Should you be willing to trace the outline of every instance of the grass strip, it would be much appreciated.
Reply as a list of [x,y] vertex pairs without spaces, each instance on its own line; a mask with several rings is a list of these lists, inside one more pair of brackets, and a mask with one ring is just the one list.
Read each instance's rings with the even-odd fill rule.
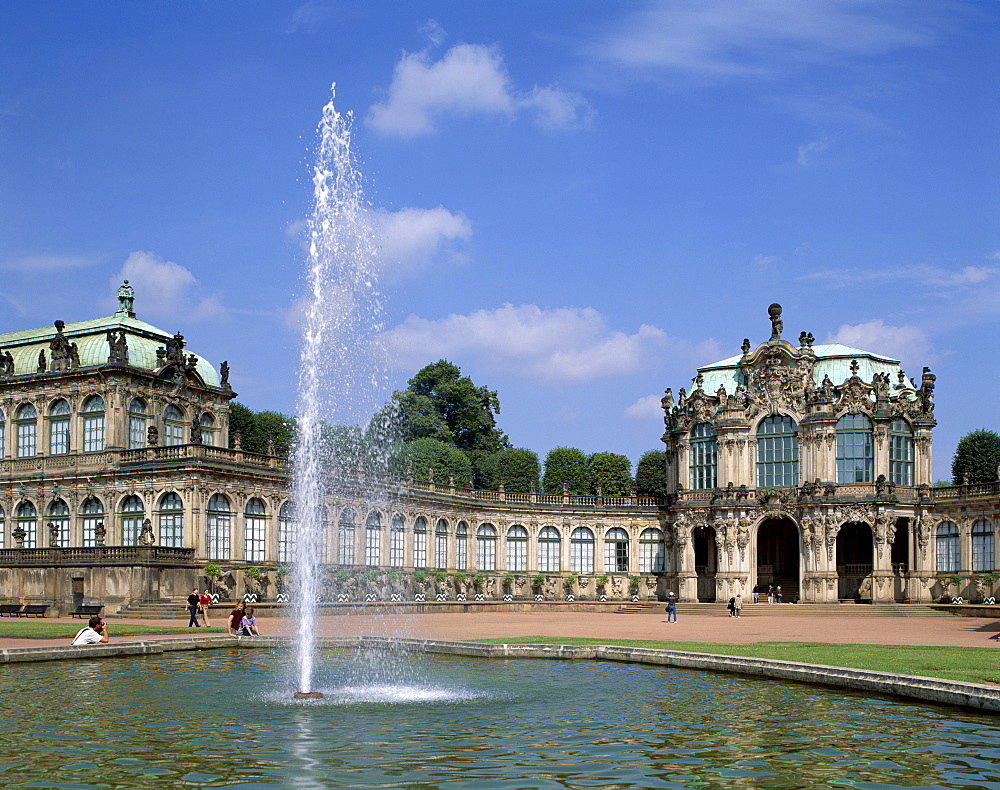
[[[48,622],[33,621],[0,621],[0,638],[33,638],[56,639],[65,638],[70,641],[82,627],[86,626],[86,620],[78,623]],[[121,636],[165,634],[174,634],[183,632],[210,633],[228,633],[225,627],[202,628],[189,628],[165,625],[159,626],[120,624],[112,622],[110,626],[110,636],[112,640]]]
[[479,642],[498,644],[525,644],[610,645],[792,661],[806,663],[987,684],[1000,683],[1000,647],[964,647],[772,642],[742,643],[719,643],[618,639],[588,639],[567,637],[529,636],[471,640]]

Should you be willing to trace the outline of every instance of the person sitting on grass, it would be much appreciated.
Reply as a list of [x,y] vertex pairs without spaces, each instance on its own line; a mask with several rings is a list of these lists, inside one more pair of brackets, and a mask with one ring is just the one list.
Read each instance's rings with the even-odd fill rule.
[[242,629],[244,634],[247,635],[260,636],[258,629],[253,607],[248,607],[242,621]]
[[75,646],[109,642],[109,634],[107,624],[99,617],[95,616],[90,618],[88,626],[81,629],[76,635],[70,645]]

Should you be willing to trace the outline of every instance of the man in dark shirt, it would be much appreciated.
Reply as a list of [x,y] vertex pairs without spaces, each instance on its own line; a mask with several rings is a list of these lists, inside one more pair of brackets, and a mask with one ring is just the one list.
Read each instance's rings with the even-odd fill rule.
[[196,587],[187,598],[187,602],[190,615],[189,627],[193,626],[200,627],[200,624],[197,619],[197,614],[200,601],[199,591]]

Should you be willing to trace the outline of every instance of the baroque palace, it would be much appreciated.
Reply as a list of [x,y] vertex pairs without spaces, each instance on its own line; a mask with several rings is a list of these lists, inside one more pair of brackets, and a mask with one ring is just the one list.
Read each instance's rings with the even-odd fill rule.
[[[955,593],[975,598],[982,575],[999,567],[995,533],[998,484],[931,487],[934,376],[925,368],[919,384],[906,376],[896,360],[841,345],[814,345],[812,334],[800,333],[797,346],[784,339],[780,305],[770,306],[771,337],[755,347],[744,339],[741,354],[698,369],[690,390],[665,391],[666,498],[517,494],[411,480],[390,486],[342,480],[327,503],[326,598],[332,601],[611,601],[662,598],[671,590],[683,600],[721,600],[761,585],[781,585],[786,601],[928,602]],[[118,311],[110,317],[0,335],[0,602],[47,604],[60,613],[88,603],[109,607],[183,599],[193,586],[206,585],[205,566],[218,566],[213,582],[223,597],[281,598],[284,569],[294,561],[295,523],[289,496],[289,465],[283,458],[246,452],[229,430],[230,372],[187,350],[183,336],[167,333],[136,318],[133,289],[126,282],[118,291]]]

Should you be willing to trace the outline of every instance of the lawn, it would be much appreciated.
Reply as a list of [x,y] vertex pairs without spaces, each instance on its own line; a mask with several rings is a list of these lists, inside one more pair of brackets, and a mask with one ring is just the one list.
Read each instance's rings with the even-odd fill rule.
[[817,643],[760,642],[747,644],[609,639],[599,640],[563,637],[529,636],[525,637],[475,640],[479,642],[517,644],[556,644],[577,645],[600,644],[781,660],[971,682],[991,684],[1000,683],[1000,648],[837,644]]
[[[9,621],[0,621],[0,638],[9,638],[72,639],[80,629],[86,625],[85,620],[78,623],[52,622],[43,622],[39,620]],[[210,633],[228,633],[225,627],[206,628],[189,628],[166,625],[160,626],[134,625],[111,623],[109,627],[111,640],[125,636],[175,634],[183,632]]]

